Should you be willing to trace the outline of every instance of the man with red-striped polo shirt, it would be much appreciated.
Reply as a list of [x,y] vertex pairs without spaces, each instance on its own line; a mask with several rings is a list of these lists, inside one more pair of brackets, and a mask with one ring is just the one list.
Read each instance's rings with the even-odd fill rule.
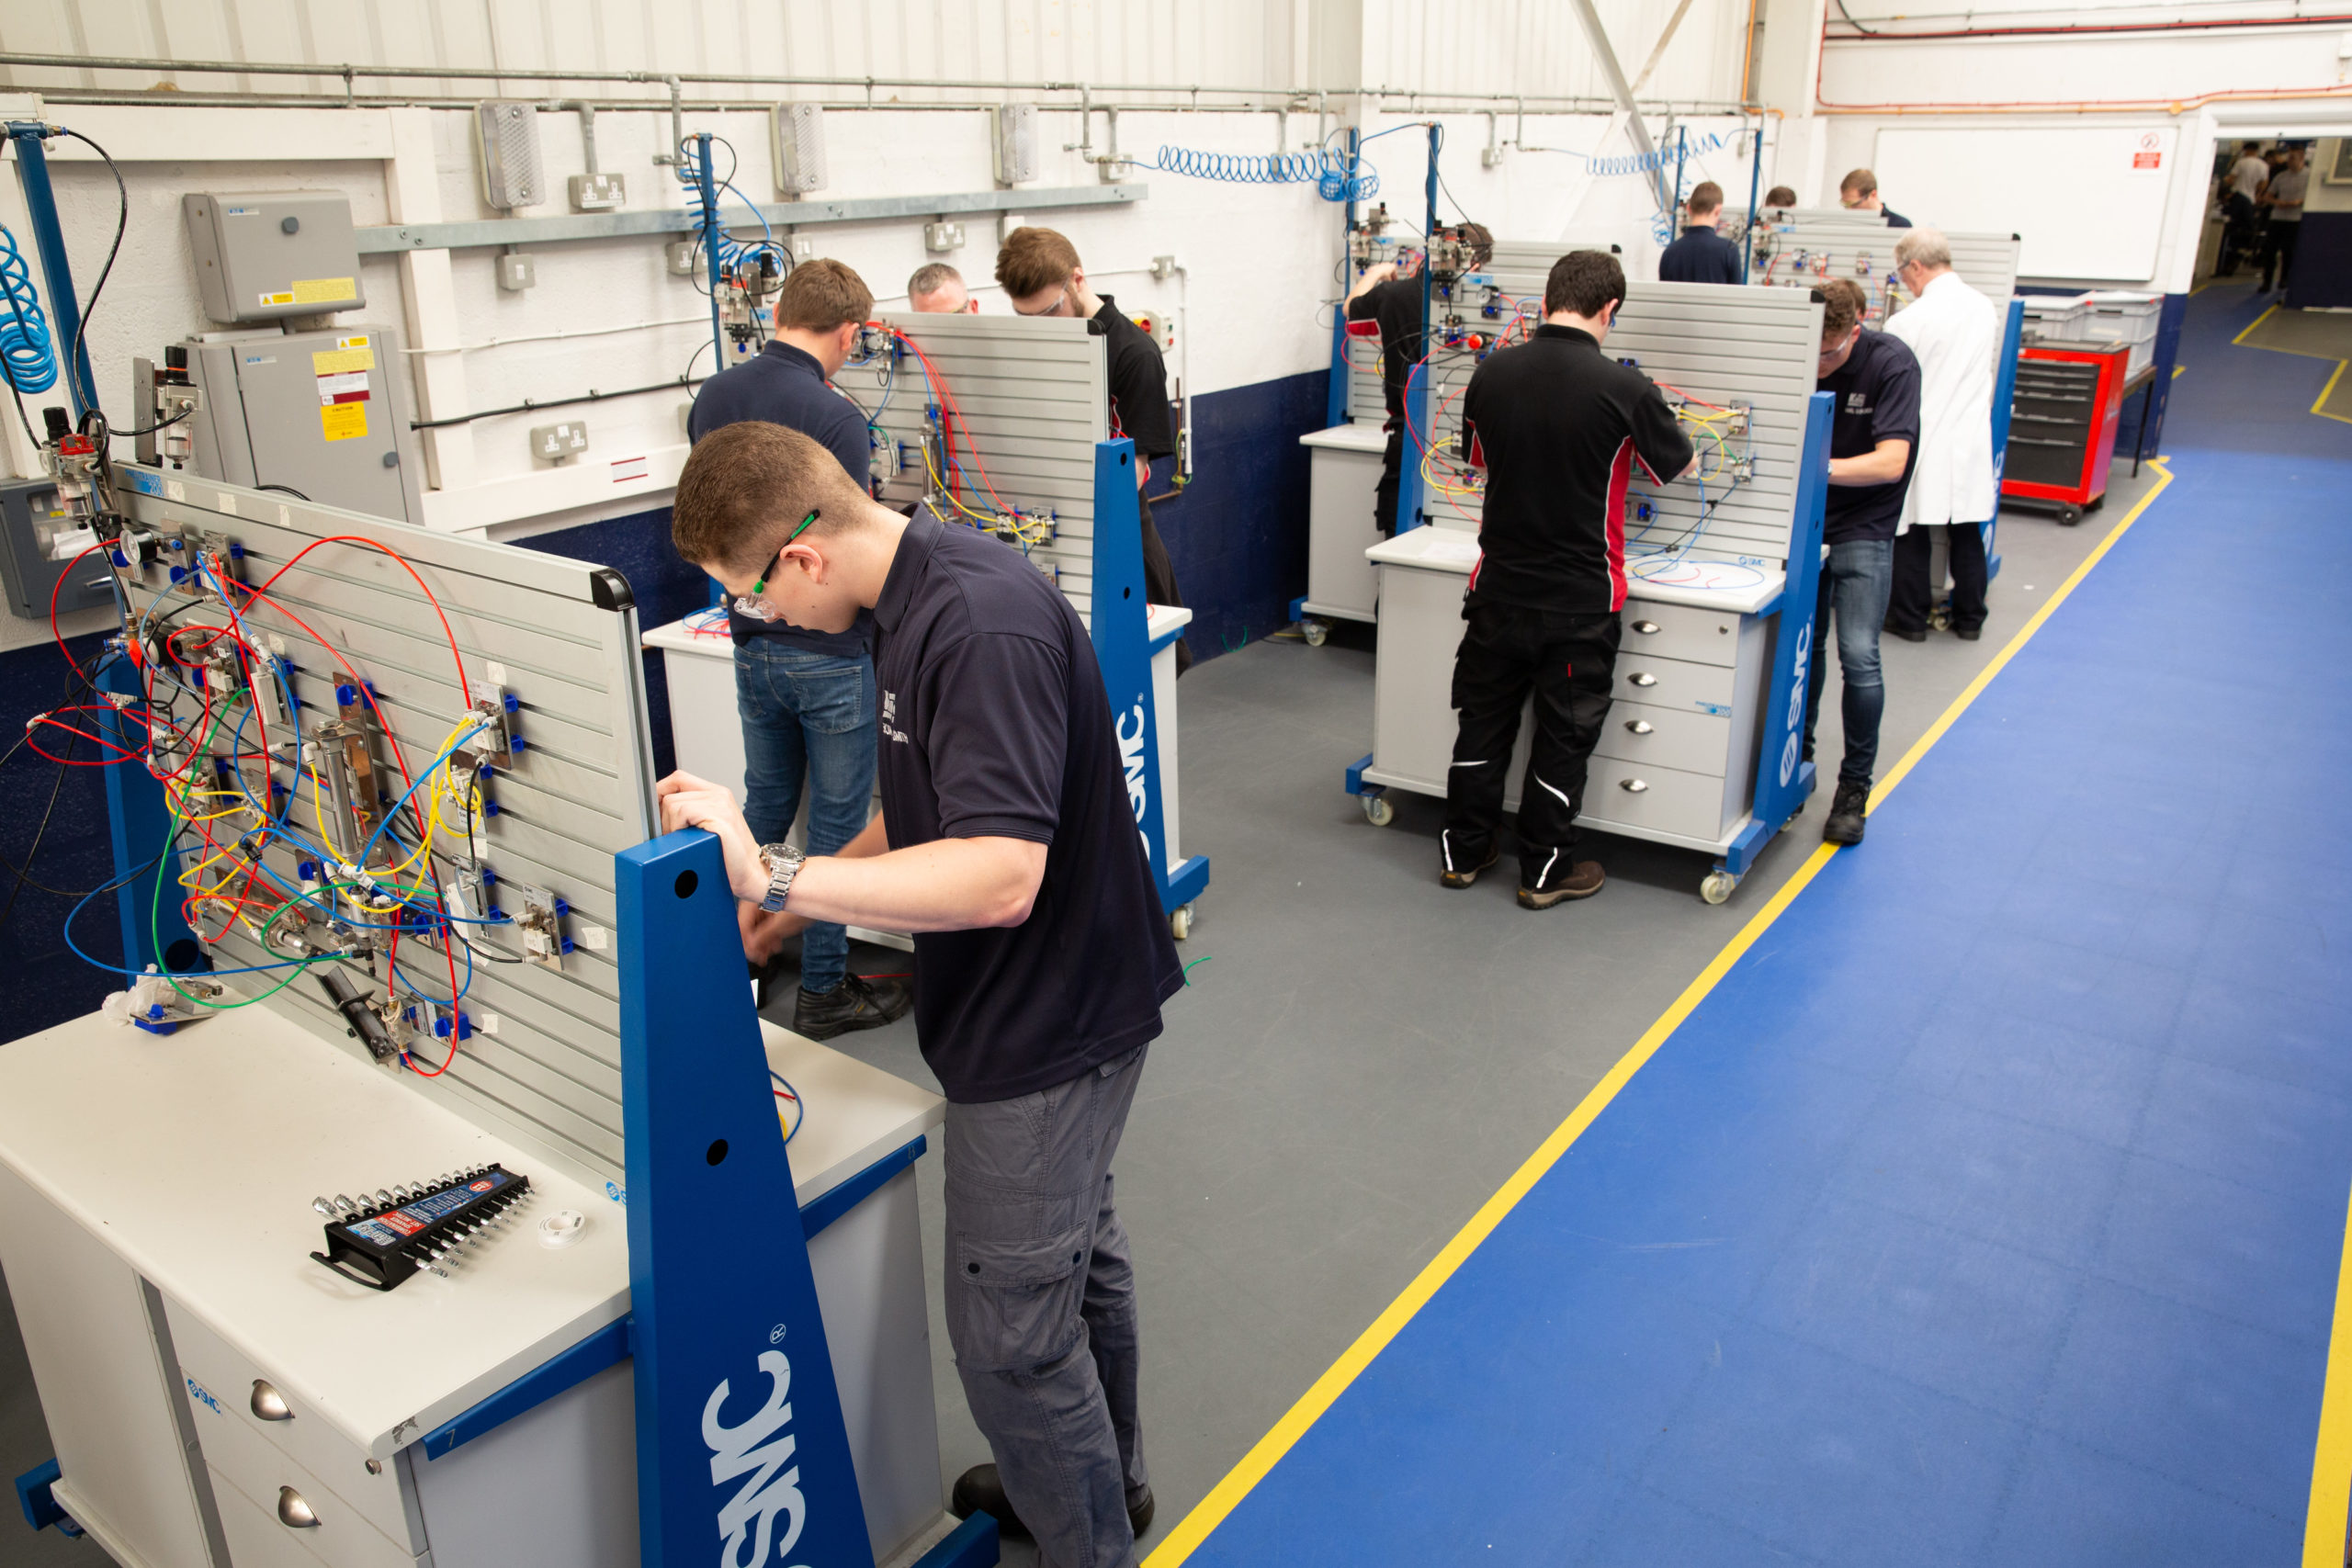
[[1459,721],[1449,779],[1441,880],[1445,887],[1466,888],[1498,860],[1505,782],[1522,706],[1533,693],[1535,728],[1519,809],[1520,905],[1535,910],[1599,892],[1605,877],[1598,862],[1577,859],[1576,825],[1590,756],[1610,706],[1625,587],[1624,498],[1636,462],[1650,479],[1679,477],[1695,467],[1695,451],[1658,389],[1636,369],[1601,352],[1627,289],[1614,255],[1577,251],[1559,259],[1545,282],[1544,322],[1525,344],[1494,352],[1475,374],[1464,396],[1464,415],[1474,458],[1487,468],[1480,563],[1470,578],[1451,693]]

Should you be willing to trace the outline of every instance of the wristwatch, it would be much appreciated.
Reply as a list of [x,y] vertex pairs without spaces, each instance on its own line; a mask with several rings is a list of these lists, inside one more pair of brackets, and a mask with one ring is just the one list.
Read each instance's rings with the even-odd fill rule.
[[805,860],[804,852],[784,842],[762,846],[759,852],[769,874],[769,886],[760,905],[764,911],[776,912],[784,908],[794,879]]

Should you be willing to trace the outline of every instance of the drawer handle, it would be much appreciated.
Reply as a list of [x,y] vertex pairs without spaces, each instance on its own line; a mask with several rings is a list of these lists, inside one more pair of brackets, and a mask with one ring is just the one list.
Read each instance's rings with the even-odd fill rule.
[[1628,679],[1632,685],[1645,688],[1657,684],[1657,676],[1645,672],[1637,672],[1630,675]]
[[1650,787],[1646,782],[1639,779],[1626,779],[1621,781],[1621,788],[1628,793],[1636,794],[1646,792]]
[[1633,629],[1639,633],[1646,635],[1656,635],[1660,629],[1659,625],[1651,621],[1645,620],[1633,623]]
[[291,1486],[280,1486],[276,1513],[281,1523],[290,1529],[306,1529],[318,1528],[321,1520],[304,1497]]
[[1626,723],[1625,728],[1628,732],[1634,735],[1647,735],[1654,732],[1654,726],[1647,721],[1636,719]]
[[292,1419],[294,1415],[284,1396],[266,1380],[255,1379],[249,1402],[252,1414],[258,1419],[269,1422],[281,1422]]

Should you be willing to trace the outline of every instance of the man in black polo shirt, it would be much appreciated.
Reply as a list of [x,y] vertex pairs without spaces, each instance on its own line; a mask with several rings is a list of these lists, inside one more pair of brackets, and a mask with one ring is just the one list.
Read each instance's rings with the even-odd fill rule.
[[[1348,321],[1376,322],[1379,331],[1386,434],[1382,474],[1375,494],[1375,521],[1382,536],[1392,536],[1396,527],[1403,457],[1407,441],[1405,395],[1414,364],[1425,356],[1424,293],[1420,253],[1408,253],[1403,264],[1380,263],[1365,270],[1343,302]],[[1491,234],[1482,224],[1464,223],[1457,235],[1470,248],[1466,258],[1472,270],[1484,266],[1492,251]]]
[[1910,228],[1913,221],[1885,207],[1879,194],[1874,173],[1865,166],[1849,172],[1840,183],[1839,197],[1841,207],[1848,210],[1881,216],[1889,227]]
[[1127,1239],[1114,1204],[1111,1166],[1163,1002],[1183,981],[1129,804],[1109,702],[1087,633],[1069,602],[1016,552],[985,535],[874,503],[816,442],[771,424],[722,429],[695,449],[680,479],[673,541],[735,597],[763,599],[797,624],[844,631],[870,608],[879,631],[883,813],[836,855],[802,859],[782,845],[762,846],[724,789],[682,774],[659,784],[664,829],[705,826],[719,835],[735,896],[757,908],[745,940],[753,957],[809,919],[872,925],[916,932],[914,1006],[922,1049],[946,1095],[944,1277],[948,1331],[971,1410],[998,1461],[958,1480],[955,1506],[1035,1534],[1045,1562],[1125,1565],[1154,1507],[1139,1442],[1136,1320]]
[[[782,619],[731,611],[738,705],[746,758],[745,811],[762,842],[785,838],[797,812],[804,776],[808,789],[808,848],[818,854],[835,852],[865,825],[872,797],[876,740],[870,617],[839,633],[820,632]],[[713,432],[742,421],[764,421],[797,430],[823,444],[856,484],[865,484],[870,448],[867,421],[856,406],[828,385],[854,348],[859,329],[871,314],[872,297],[857,275],[839,260],[820,259],[802,263],[786,276],[775,304],[775,333],[757,356],[708,379],[688,415],[689,434],[698,444]],[[812,924],[802,942],[801,980],[794,1013],[795,1032],[819,1040],[888,1023],[904,1015],[911,998],[901,981],[860,977],[847,969],[848,936],[842,924]]]
[[1719,233],[1723,191],[1718,184],[1708,180],[1693,188],[1687,201],[1688,223],[1683,234],[1660,254],[1659,279],[1665,282],[1740,285],[1741,255],[1739,246]]
[[[1170,558],[1144,494],[1154,460],[1173,455],[1176,449],[1170,417],[1164,361],[1158,344],[1116,307],[1113,297],[1091,292],[1076,248],[1063,234],[1045,228],[1021,227],[1006,237],[994,271],[1016,315],[1072,317],[1091,321],[1104,337],[1112,431],[1134,440],[1147,596],[1150,603],[1180,607],[1182,604]],[[1181,637],[1176,644],[1178,673],[1181,677],[1193,662],[1189,647]]]
[[1862,840],[1883,704],[1880,640],[1892,591],[1894,543],[1918,439],[1921,377],[1917,359],[1901,339],[1860,326],[1868,303],[1860,284],[1840,277],[1823,284],[1824,323],[1816,388],[1836,397],[1825,523],[1828,556],[1820,576],[1806,702],[1804,755],[1811,760],[1826,665],[1826,641],[1833,614],[1842,679],[1841,715],[1846,750],[1823,836],[1830,841],[1856,845]]
[[1464,427],[1487,473],[1480,542],[1485,555],[1471,575],[1452,686],[1460,722],[1449,775],[1442,884],[1465,888],[1497,861],[1505,779],[1523,704],[1533,692],[1535,728],[1519,813],[1520,904],[1532,909],[1598,893],[1605,877],[1598,862],[1577,860],[1576,824],[1590,755],[1610,706],[1625,586],[1623,527],[1626,489],[1635,462],[1652,478],[1679,478],[1696,465],[1695,450],[1655,385],[1600,352],[1626,291],[1616,256],[1578,251],[1555,263],[1544,288],[1544,321],[1527,343],[1493,353],[1474,375],[1464,397]]

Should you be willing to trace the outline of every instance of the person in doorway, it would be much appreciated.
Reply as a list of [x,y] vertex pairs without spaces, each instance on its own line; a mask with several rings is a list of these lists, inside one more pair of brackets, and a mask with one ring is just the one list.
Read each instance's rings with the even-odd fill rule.
[[2270,175],[2270,165],[2266,162],[2256,142],[2248,141],[2242,144],[2240,155],[2228,173],[2230,185],[2250,203],[2258,203],[2265,184]]
[[1470,578],[1451,692],[1459,724],[1449,773],[1441,884],[1465,889],[1498,861],[1506,778],[1523,706],[1533,694],[1534,730],[1519,812],[1519,904],[1533,910],[1598,893],[1606,878],[1598,862],[1578,859],[1577,823],[1590,756],[1611,704],[1626,581],[1623,527],[1626,487],[1635,462],[1654,479],[1678,478],[1696,467],[1695,448],[1658,389],[1641,373],[1601,352],[1627,291],[1619,259],[1595,251],[1560,257],[1545,280],[1544,321],[1526,343],[1494,352],[1473,376],[1463,400],[1464,431],[1487,474],[1480,540],[1484,554]]
[[2242,262],[2249,262],[2258,255],[2256,209],[2254,199],[2242,190],[2235,179],[2224,178],[2219,186],[2218,205],[2224,225],[2214,276],[2218,278],[2233,276]]
[[1658,276],[1661,282],[1739,285],[1741,281],[1741,248],[1719,233],[1723,194],[1720,185],[1709,180],[1697,186],[1687,199],[1687,223],[1683,233],[1660,254]]
[[[1175,454],[1164,362],[1158,344],[1117,308],[1113,297],[1090,290],[1083,265],[1072,243],[1057,231],[1023,226],[1008,235],[997,257],[995,275],[1016,315],[1072,317],[1091,321],[1105,339],[1112,432],[1134,440],[1147,596],[1150,604],[1179,606],[1183,603],[1170,556],[1144,493],[1154,461]],[[1193,660],[1186,641],[1176,642],[1177,672],[1183,674]]]
[[673,543],[736,601],[765,604],[789,623],[845,634],[870,615],[880,630],[883,811],[836,854],[807,856],[761,839],[724,788],[681,773],[657,786],[664,830],[700,826],[718,834],[752,959],[811,920],[866,924],[915,933],[915,1015],[922,1051],[945,1094],[944,1272],[947,1331],[971,1412],[996,1458],[955,1483],[955,1512],[989,1511],[1006,1531],[1035,1535],[1046,1563],[1120,1568],[1155,1509],[1140,1441],[1135,1279],[1111,1169],[1161,1010],[1183,979],[1130,808],[1111,706],[1088,634],[1069,600],[1014,551],[983,534],[880,506],[820,443],[774,424],[721,429],[689,456],[673,502]]
[[1824,537],[1829,552],[1819,579],[1806,703],[1804,755],[1811,761],[1826,670],[1826,642],[1833,618],[1843,684],[1841,712],[1845,752],[1823,837],[1842,845],[1862,842],[1884,700],[1879,645],[1890,599],[1893,547],[1919,434],[1920,372],[1916,356],[1899,338],[1862,328],[1868,299],[1854,279],[1832,278],[1820,285],[1826,299],[1816,386],[1835,398]]
[[[761,842],[785,839],[808,791],[809,850],[821,855],[838,852],[865,826],[873,793],[876,739],[870,618],[826,630],[754,608],[729,608],[739,710],[746,757],[745,811]],[[865,486],[870,449],[868,423],[856,406],[828,385],[855,346],[860,328],[872,313],[872,296],[855,271],[835,259],[805,261],[786,276],[775,302],[775,333],[758,356],[710,378],[693,403],[688,431],[697,448],[714,434],[748,421],[787,427],[821,444],[854,484]],[[900,980],[866,978],[848,970],[848,933],[840,922],[812,924],[801,942],[800,987],[794,1011],[794,1031],[817,1041],[891,1022],[907,1013],[912,998]],[[776,970],[772,963],[761,974],[763,990]]]
[[2291,279],[2309,180],[2305,148],[2299,145],[2288,149],[2286,164],[2270,176],[2261,200],[2268,218],[2262,253],[2262,273],[2256,292],[2270,293],[2275,283],[2283,296]]
[[1894,549],[1894,581],[1884,630],[1911,642],[1925,641],[1934,586],[1929,578],[1937,530],[1949,541],[1952,630],[1964,640],[1978,640],[1986,615],[1987,565],[1982,529],[1997,506],[1992,445],[1992,406],[2000,339],[1998,315],[1992,302],[1952,272],[1949,240],[1935,228],[1913,228],[1897,240],[1894,254],[1898,277],[1915,301],[1888,321],[1884,331],[1911,350],[1919,368],[1917,446]]
[[1783,185],[1776,185],[1766,196],[1762,206],[1769,211],[1774,210],[1784,211],[1794,209],[1798,204],[1797,195],[1793,188]]
[[1885,207],[1879,195],[1875,175],[1871,170],[1865,167],[1853,169],[1841,181],[1839,194],[1841,207],[1849,210],[1881,215],[1889,227],[1908,228],[1913,226],[1911,220]]
[[908,297],[911,310],[919,313],[977,313],[978,307],[958,270],[946,263],[934,262],[919,268],[909,279]]
[[[1349,321],[1376,323],[1379,331],[1386,437],[1381,478],[1375,491],[1375,523],[1383,537],[1394,536],[1396,526],[1404,450],[1407,443],[1406,394],[1414,366],[1424,355],[1424,283],[1420,276],[1421,254],[1411,251],[1398,263],[1381,263],[1366,269],[1346,297],[1343,307]],[[1482,224],[1464,224],[1460,237],[1469,244],[1471,269],[1484,266],[1492,251],[1491,234]]]

